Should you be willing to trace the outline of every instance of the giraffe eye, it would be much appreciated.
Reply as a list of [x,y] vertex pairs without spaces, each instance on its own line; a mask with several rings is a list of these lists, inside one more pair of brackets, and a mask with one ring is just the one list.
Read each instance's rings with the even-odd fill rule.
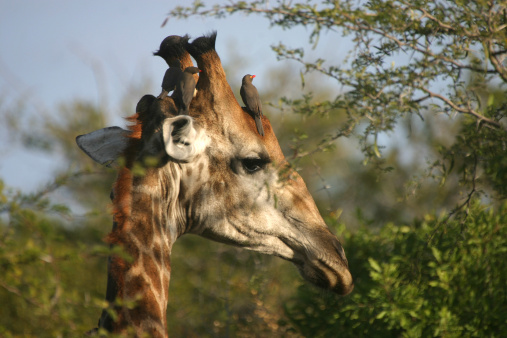
[[269,160],[258,158],[245,158],[241,160],[241,162],[247,173],[252,174],[264,168],[269,162]]

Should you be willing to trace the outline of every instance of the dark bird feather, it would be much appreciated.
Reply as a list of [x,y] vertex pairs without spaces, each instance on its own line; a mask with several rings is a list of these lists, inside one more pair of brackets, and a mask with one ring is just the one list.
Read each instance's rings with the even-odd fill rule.
[[262,122],[262,106],[258,92],[256,88],[252,83],[253,79],[256,76],[248,74],[243,77],[240,92],[241,97],[247,109],[254,117],[258,133],[262,136],[264,136],[264,132]]
[[187,67],[182,73],[174,91],[173,98],[178,107],[180,114],[189,115],[189,107],[192,99],[194,95],[196,84],[193,74],[197,74],[200,70],[196,67]]
[[175,90],[175,88],[178,83],[183,72],[181,68],[181,64],[179,60],[173,60],[171,67],[167,69],[164,76],[161,87],[162,87],[162,92],[157,98],[162,99],[167,96],[169,92]]

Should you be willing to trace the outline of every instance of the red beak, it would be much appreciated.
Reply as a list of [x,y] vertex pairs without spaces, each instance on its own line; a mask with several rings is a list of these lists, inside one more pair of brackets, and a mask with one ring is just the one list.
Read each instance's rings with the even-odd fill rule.
[[256,77],[256,75],[252,75],[251,77],[252,79]]

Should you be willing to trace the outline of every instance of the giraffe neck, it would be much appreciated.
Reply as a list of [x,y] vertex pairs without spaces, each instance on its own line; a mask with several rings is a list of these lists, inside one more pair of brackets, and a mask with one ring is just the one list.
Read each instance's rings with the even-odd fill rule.
[[[115,220],[112,231],[108,236],[111,246],[120,246],[130,259],[114,256],[110,257],[108,263],[108,278],[106,298],[117,315],[116,320],[105,310],[99,322],[99,326],[116,333],[128,332],[129,328],[137,335],[146,334],[155,337],[167,337],[166,313],[170,276],[170,256],[172,245],[179,235],[176,225],[176,216],[168,215],[167,210],[176,210],[178,187],[174,182],[180,176],[175,164],[164,170],[172,170],[171,175],[161,175],[158,169],[147,169],[147,173],[140,177],[134,177],[128,169],[122,169],[114,189]],[[168,177],[173,178],[173,182],[166,182]]]

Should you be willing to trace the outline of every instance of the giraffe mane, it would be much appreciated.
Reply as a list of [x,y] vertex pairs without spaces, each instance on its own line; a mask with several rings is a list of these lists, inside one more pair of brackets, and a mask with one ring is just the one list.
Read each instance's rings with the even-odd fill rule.
[[112,212],[115,226],[111,232],[106,236],[105,240],[110,244],[116,244],[121,242],[121,235],[125,230],[129,228],[129,216],[131,212],[132,189],[133,175],[131,168],[135,158],[135,152],[133,149],[139,148],[142,132],[142,123],[137,113],[125,119],[131,123],[128,128],[131,132],[127,137],[128,146],[123,154],[124,165],[119,171],[117,179],[113,186],[113,198],[112,202],[113,208]]

